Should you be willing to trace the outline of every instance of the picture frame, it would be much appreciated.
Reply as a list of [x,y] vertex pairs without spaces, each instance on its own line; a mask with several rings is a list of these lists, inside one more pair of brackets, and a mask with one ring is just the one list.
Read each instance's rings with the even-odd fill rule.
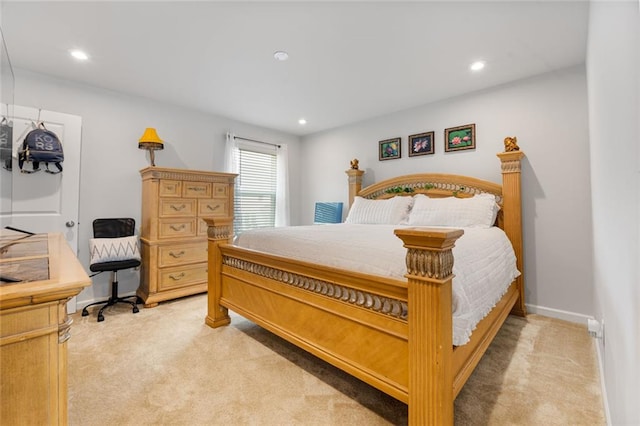
[[434,130],[429,132],[425,132],[408,136],[408,153],[409,157],[420,156],[425,155],[434,154]]
[[476,147],[476,133],[475,124],[468,124],[460,126],[445,129],[445,152],[458,151],[462,150],[475,149]]
[[388,139],[379,141],[379,161],[401,158],[401,136],[396,138]]

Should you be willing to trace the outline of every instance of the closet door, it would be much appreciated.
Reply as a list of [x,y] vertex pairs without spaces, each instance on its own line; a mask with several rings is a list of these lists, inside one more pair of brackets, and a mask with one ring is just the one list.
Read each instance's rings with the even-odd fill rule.
[[78,229],[79,189],[81,134],[81,117],[73,115],[19,106],[15,106],[13,122],[13,149],[15,153],[27,133],[38,119],[44,122],[47,129],[53,131],[62,142],[65,158],[63,164],[63,173],[55,174],[46,173],[44,165],[40,165],[41,171],[30,174],[20,173],[17,158],[13,158],[12,173],[5,169],[0,170],[3,181],[11,182],[11,201],[9,205],[2,208],[2,224],[36,233],[62,233],[75,253],[77,254],[78,244]]

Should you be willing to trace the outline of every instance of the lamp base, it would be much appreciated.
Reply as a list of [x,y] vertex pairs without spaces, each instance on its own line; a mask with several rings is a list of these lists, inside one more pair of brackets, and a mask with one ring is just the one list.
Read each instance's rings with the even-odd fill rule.
[[155,153],[154,155],[155,150],[159,150],[163,148],[162,144],[159,144],[151,142],[140,142],[138,147],[140,148],[138,149],[143,149],[149,151],[151,166],[155,167]]

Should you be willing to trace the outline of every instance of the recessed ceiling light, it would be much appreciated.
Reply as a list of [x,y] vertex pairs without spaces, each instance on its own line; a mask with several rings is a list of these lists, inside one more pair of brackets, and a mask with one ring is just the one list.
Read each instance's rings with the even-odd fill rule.
[[476,61],[470,65],[470,69],[473,71],[478,71],[482,70],[485,66],[485,62],[483,61]]
[[305,125],[307,123],[306,119],[302,118],[298,120],[298,123],[301,125]]
[[85,61],[83,60],[88,60],[88,55],[84,52],[80,50],[71,50],[70,52],[71,56],[79,60]]
[[274,58],[280,61],[285,61],[287,60],[289,56],[287,52],[283,51],[276,51],[274,54]]

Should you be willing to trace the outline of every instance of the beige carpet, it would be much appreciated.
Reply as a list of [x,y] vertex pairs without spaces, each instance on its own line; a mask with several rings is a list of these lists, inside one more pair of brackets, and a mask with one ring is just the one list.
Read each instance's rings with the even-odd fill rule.
[[[105,322],[97,323],[95,313],[86,318],[75,313],[69,344],[69,419],[71,425],[365,425],[407,424],[407,406],[306,353],[234,314],[231,325],[214,330],[205,325],[206,294],[160,304],[154,309],[143,309],[135,315],[123,304],[105,312]],[[455,413],[457,425],[603,425],[604,419],[593,343],[583,326],[530,314],[527,319],[510,317],[456,400]]]

